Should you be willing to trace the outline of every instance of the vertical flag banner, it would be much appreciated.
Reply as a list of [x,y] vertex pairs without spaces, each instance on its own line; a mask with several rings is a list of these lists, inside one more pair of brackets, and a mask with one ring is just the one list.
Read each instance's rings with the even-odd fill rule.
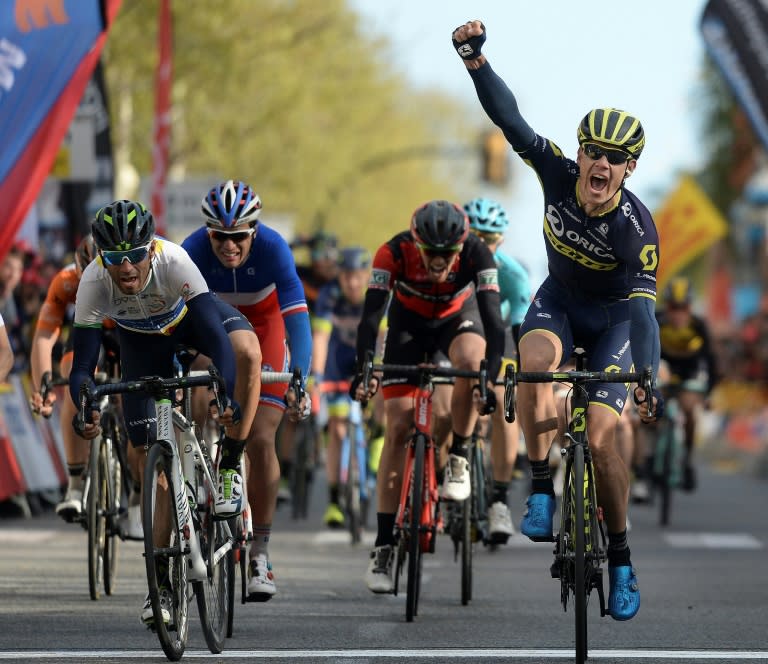
[[159,234],[166,234],[166,185],[170,146],[171,102],[172,64],[172,32],[170,0],[160,0],[158,27],[158,51],[159,55],[155,83],[155,106],[151,203],[150,207],[156,222]]
[[709,0],[702,15],[700,29],[707,51],[717,66],[751,123],[764,148],[768,149],[768,55],[768,5],[761,0]]
[[662,290],[667,281],[686,265],[728,232],[728,227],[725,220],[706,194],[689,175],[680,179],[678,186],[669,195],[658,212],[653,215],[659,236],[659,242],[661,259],[657,275],[658,291]]
[[4,257],[50,170],[60,144],[65,135],[101,53],[108,29],[119,8],[121,0],[3,0],[0,4],[0,208],[3,216],[0,228],[0,260]]

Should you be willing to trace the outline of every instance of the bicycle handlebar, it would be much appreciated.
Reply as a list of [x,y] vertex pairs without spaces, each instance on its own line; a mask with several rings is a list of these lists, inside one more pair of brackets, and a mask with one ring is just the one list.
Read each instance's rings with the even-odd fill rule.
[[539,372],[517,372],[513,365],[508,365],[505,372],[503,384],[505,388],[504,397],[504,415],[507,422],[515,422],[515,389],[518,383],[522,382],[533,383],[543,383],[566,382],[574,384],[590,382],[628,383],[636,383],[645,392],[645,399],[642,403],[647,403],[649,416],[653,417],[652,399],[653,392],[652,371],[650,367],[641,372],[569,371]]
[[223,379],[212,364],[207,372],[194,372],[194,375],[165,378],[158,376],[144,377],[136,380],[101,384],[93,387],[85,381],[81,386],[79,394],[79,405],[78,420],[81,427],[90,420],[90,411],[99,409],[99,403],[102,397],[109,395],[131,393],[136,394],[147,393],[159,398],[167,396],[170,390],[205,386],[213,389],[219,412],[223,411],[223,396],[226,392]]

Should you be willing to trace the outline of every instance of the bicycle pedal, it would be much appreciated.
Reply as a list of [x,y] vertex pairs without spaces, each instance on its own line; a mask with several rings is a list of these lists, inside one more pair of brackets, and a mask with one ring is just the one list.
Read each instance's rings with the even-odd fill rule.
[[529,539],[534,542],[547,542],[552,543],[556,541],[556,538],[553,536],[529,536]]
[[506,544],[510,536],[509,534],[503,533],[491,533],[487,540],[489,544],[494,545]]

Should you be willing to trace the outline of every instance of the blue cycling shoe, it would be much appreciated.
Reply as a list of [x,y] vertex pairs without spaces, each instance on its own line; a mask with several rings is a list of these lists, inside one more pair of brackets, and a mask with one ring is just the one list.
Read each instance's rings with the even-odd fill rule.
[[609,567],[609,589],[608,613],[614,620],[623,621],[633,618],[638,612],[640,605],[640,594],[635,571],[631,566]]
[[539,493],[534,493],[528,496],[526,503],[527,509],[523,517],[521,524],[521,533],[534,541],[552,541],[553,516],[556,509],[556,501],[555,497],[549,494]]

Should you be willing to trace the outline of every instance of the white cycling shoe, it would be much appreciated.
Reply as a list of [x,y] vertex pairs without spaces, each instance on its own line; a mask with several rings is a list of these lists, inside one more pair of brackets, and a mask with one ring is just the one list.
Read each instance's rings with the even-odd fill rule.
[[444,500],[462,501],[469,497],[471,489],[468,459],[458,455],[450,454],[448,462],[446,465],[441,495]]

